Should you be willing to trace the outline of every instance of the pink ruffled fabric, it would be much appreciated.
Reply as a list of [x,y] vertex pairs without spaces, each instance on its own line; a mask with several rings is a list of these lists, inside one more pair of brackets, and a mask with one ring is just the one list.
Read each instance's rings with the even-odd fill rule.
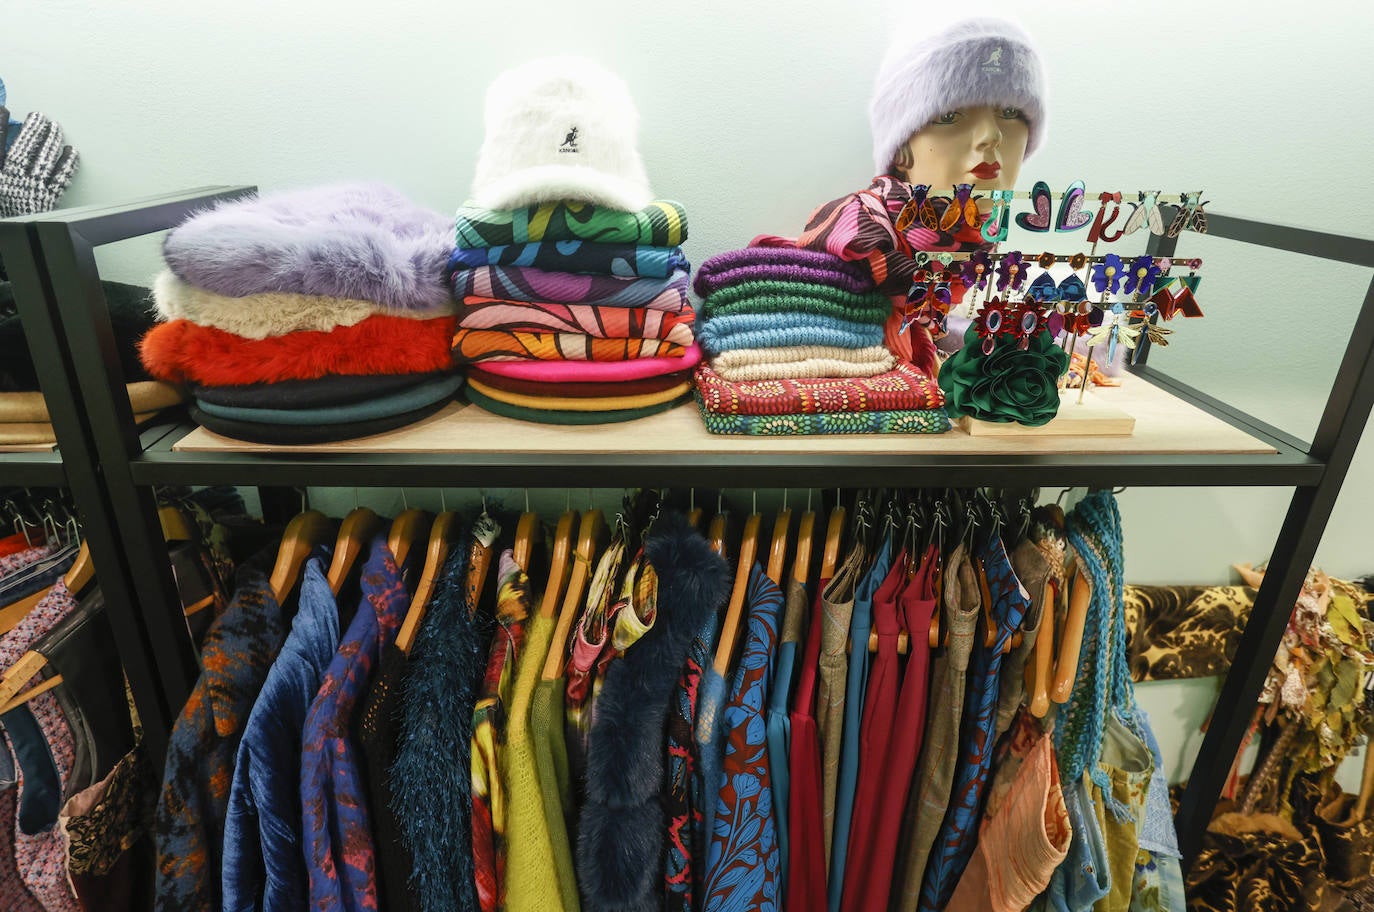
[[620,362],[562,361],[531,360],[525,361],[487,361],[482,363],[482,370],[488,373],[511,378],[553,383],[610,382],[636,380],[690,370],[700,363],[702,355],[700,347],[693,343],[680,358],[646,358]]

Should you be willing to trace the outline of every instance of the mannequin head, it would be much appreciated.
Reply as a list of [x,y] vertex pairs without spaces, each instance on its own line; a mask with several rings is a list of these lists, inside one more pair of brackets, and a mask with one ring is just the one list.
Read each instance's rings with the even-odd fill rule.
[[945,112],[913,134],[896,152],[889,173],[913,184],[925,184],[940,192],[962,183],[972,183],[976,190],[1014,189],[1025,156],[1029,134],[1029,126],[1021,109],[1011,105],[981,105]]
[[[890,174],[946,194],[957,184],[970,183],[980,190],[1014,189],[1024,159],[1033,153],[1043,138],[1045,120],[1044,83],[1040,59],[1028,35],[1008,20],[982,18],[957,22],[937,34],[922,34],[917,30],[901,30],[879,69],[870,106],[876,173]],[[996,162],[1001,168],[974,175],[974,168]]]

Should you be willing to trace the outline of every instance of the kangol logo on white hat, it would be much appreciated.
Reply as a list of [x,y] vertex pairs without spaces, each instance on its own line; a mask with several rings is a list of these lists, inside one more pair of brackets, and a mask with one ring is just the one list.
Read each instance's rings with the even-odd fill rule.
[[983,71],[989,73],[1000,74],[1003,70],[1002,58],[1005,48],[999,45],[991,50],[986,58],[980,66]]
[[637,147],[638,114],[627,86],[618,76],[590,58],[554,57],[534,60],[498,75],[489,88],[486,96],[485,135],[475,170],[472,197],[474,204],[494,210],[507,210],[549,202],[579,201],[618,210],[637,211],[654,199]]

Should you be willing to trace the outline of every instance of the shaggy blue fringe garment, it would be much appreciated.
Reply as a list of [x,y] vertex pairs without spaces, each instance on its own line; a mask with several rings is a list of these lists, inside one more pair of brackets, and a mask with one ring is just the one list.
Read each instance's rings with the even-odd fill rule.
[[414,863],[411,882],[423,912],[481,912],[475,886],[471,833],[471,774],[470,751],[473,715],[492,631],[491,616],[470,613],[465,593],[470,534],[466,534],[452,550],[416,638],[404,682],[397,754],[390,773],[393,795],[392,804]]

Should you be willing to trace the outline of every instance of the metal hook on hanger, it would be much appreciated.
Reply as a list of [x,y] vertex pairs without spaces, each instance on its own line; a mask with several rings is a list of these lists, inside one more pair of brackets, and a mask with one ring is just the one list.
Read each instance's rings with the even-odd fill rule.
[[529,491],[528,487],[524,488],[525,508],[525,512],[527,513],[531,512],[530,508]]
[[446,500],[446,493],[445,489],[441,488],[440,490],[441,508],[443,512],[448,512]]
[[812,489],[808,488],[807,491],[807,512],[811,512],[812,508]]
[[403,506],[403,510],[409,510],[407,494],[406,490],[403,486],[401,489],[401,497]]

